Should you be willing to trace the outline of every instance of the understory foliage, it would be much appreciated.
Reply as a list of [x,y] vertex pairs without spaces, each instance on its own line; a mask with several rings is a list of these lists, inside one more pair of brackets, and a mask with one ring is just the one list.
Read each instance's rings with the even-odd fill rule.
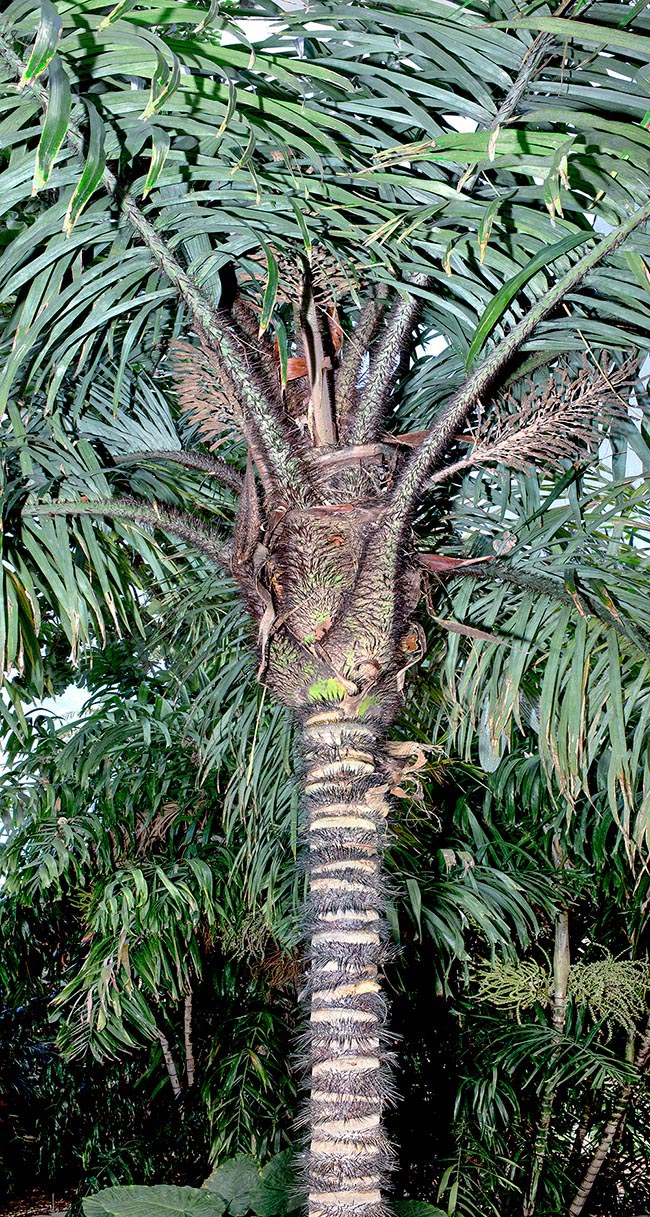
[[[112,1186],[158,1183],[182,1212],[285,1217],[304,1120],[296,1034],[306,961],[299,748],[293,711],[347,716],[380,738],[382,792],[392,798],[385,862],[388,997],[392,999],[397,1104],[386,1120],[401,1155],[392,1190],[450,1215],[638,1217],[648,1208],[648,845],[650,818],[650,644],[647,354],[650,348],[648,63],[650,16],[642,3],[519,5],[510,0],[286,5],[13,0],[0,22],[0,285],[2,544],[0,643],[4,676],[0,924],[2,1184],[73,1188],[73,1202]],[[89,692],[82,715],[63,723],[42,702],[72,685]],[[135,1193],[88,1201],[88,1215],[119,1212]],[[213,1168],[226,1171],[234,1191],[201,1186]],[[280,1171],[282,1201],[254,1189]]]
[[[295,871],[297,788],[280,781],[267,759],[283,748],[290,768],[290,726],[249,687],[233,680],[222,704],[238,707],[239,732],[214,741],[202,716],[202,698],[215,680],[168,643],[152,636],[137,659],[129,643],[116,643],[75,670],[60,660],[51,675],[60,688],[72,672],[91,697],[81,719],[60,722],[48,710],[29,712],[29,737],[14,746],[1,780],[2,807],[13,830],[3,851],[2,981],[3,1003],[4,1187],[17,1192],[36,1174],[46,1188],[86,1195],[117,1184],[178,1183],[200,1186],[213,1159],[223,1163],[241,1152],[262,1163],[296,1140],[297,1075],[290,1070],[298,1007],[301,881]],[[549,1214],[566,1194],[566,1170],[579,1168],[576,1120],[584,1120],[585,1159],[617,1089],[634,1076],[626,1046],[647,1011],[648,967],[642,955],[647,879],[631,866],[611,816],[592,841],[593,809],[582,804],[567,831],[564,812],[534,801],[544,789],[539,759],[523,807],[517,785],[525,758],[511,754],[495,774],[450,762],[441,749],[408,777],[389,853],[392,932],[397,953],[388,970],[397,1052],[396,1085],[403,1096],[391,1117],[391,1131],[403,1149],[396,1188],[402,1193],[465,1212],[518,1212],[530,1162],[530,1136],[548,1077],[555,1087],[554,1143],[545,1168]],[[594,1213],[624,1213],[642,1196],[648,1113],[640,1088]],[[560,1050],[551,1028],[553,919],[561,903],[569,906],[574,972],[569,1015]],[[402,731],[428,739],[441,694],[438,684],[422,681],[407,704]],[[227,662],[241,629],[233,598],[205,590],[204,603]],[[561,831],[568,860],[558,881],[550,846]],[[191,994],[192,1085],[187,1085],[186,994]],[[175,1096],[162,1047],[164,1037],[181,1087]],[[203,776],[204,749],[211,755],[209,775]]]

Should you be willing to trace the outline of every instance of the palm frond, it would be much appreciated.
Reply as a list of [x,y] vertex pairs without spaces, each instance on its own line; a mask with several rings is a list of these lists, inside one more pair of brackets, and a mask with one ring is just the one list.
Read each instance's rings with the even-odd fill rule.
[[[572,805],[579,795],[604,796],[630,842],[641,844],[647,834],[650,762],[647,753],[649,703],[646,694],[649,676],[647,578],[647,518],[645,481],[606,484],[594,490],[571,491],[564,506],[552,490],[545,500],[521,500],[522,485],[535,492],[538,481],[505,476],[491,484],[482,472],[466,484],[467,499],[459,499],[455,527],[478,529],[484,546],[507,525],[516,542],[505,564],[506,578],[492,577],[489,563],[478,580],[466,573],[450,587],[451,615],[494,632],[511,643],[508,648],[485,642],[465,643],[460,635],[448,636],[442,684],[448,708],[439,715],[463,754],[471,757],[478,737],[486,766],[494,768],[517,736],[532,732],[546,771],[559,795]],[[524,575],[520,589],[508,581],[507,568]],[[554,584],[564,593],[559,601],[553,598]]]

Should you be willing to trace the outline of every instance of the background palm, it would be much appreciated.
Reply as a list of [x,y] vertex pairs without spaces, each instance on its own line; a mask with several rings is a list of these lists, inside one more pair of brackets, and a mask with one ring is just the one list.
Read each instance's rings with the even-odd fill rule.
[[[198,672],[201,634],[223,615],[208,599],[201,619],[197,606],[214,525],[233,516],[233,497],[205,471],[128,455],[184,449],[205,453],[197,419],[178,409],[167,350],[199,320],[232,375],[241,352],[211,311],[235,262],[242,295],[277,341],[279,369],[291,373],[294,302],[302,292],[300,259],[308,255],[345,334],[376,287],[428,275],[419,329],[404,328],[403,388],[389,400],[390,431],[420,431],[465,378],[483,343],[498,338],[576,264],[581,242],[592,247],[590,213],[608,225],[642,219],[648,139],[641,96],[647,52],[643,13],[619,6],[593,6],[582,26],[534,15],[506,31],[493,25],[510,9],[419,10],[414,6],[309,10],[309,21],[332,27],[317,40],[300,13],[264,48],[221,43],[224,19],[197,7],[126,6],[58,5],[64,31],[57,50],[76,93],[90,100],[73,118],[88,134],[83,178],[74,127],[68,127],[65,76],[49,59],[50,107],[41,144],[38,95],[14,90],[16,65],[8,42],[5,99],[7,243],[4,258],[7,426],[5,645],[14,730],[20,730],[20,702],[53,678],[37,642],[39,627],[54,643],[62,630],[74,652],[114,631],[156,619],[180,576],[194,605]],[[456,556],[501,556],[498,564],[472,568],[451,584],[434,579],[430,594],[436,617],[497,632],[499,643],[435,629],[422,679],[432,690],[408,735],[451,743],[490,771],[509,745],[511,781],[554,793],[547,849],[570,807],[575,825],[587,796],[622,828],[619,850],[642,844],[647,822],[647,606],[642,579],[647,511],[637,484],[623,481],[628,443],[644,465],[648,449],[637,417],[645,399],[638,383],[631,415],[616,423],[613,460],[600,471],[566,463],[558,474],[474,472],[422,508],[415,525],[421,540]],[[563,296],[562,310],[533,330],[507,367],[514,385],[528,372],[543,381],[557,353],[614,350],[647,344],[646,237],[641,230]],[[247,700],[232,666],[232,643],[215,657],[211,640],[199,737],[200,771],[223,764],[224,720],[250,726],[239,738],[256,742],[248,784],[236,784],[231,803],[243,822],[254,803],[251,781],[269,740],[282,731],[283,713]],[[43,4],[40,43],[28,75],[43,70],[59,38],[56,13]],[[115,494],[152,503],[149,513],[127,501],[110,526],[93,518]],[[154,226],[178,259],[171,263],[131,200],[146,188]],[[239,436],[226,430],[218,454],[243,473],[245,454]],[[26,497],[76,504],[77,517],[45,518]],[[18,4],[7,13],[13,35],[32,35],[35,10]],[[405,874],[413,915],[423,919],[418,874]],[[118,178],[117,193],[97,189],[106,158]],[[477,122],[476,133],[453,135],[446,114]],[[416,342],[435,333],[448,344],[435,356]],[[490,919],[482,892],[469,917]],[[445,937],[437,908],[423,921]],[[447,932],[457,955],[465,950],[461,933]],[[38,196],[30,198],[36,145]],[[183,267],[202,295],[188,294]]]

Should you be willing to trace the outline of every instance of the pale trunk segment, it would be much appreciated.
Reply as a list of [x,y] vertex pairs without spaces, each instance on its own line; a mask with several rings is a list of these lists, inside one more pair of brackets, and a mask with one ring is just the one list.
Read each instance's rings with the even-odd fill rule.
[[[559,1038],[564,1034],[570,969],[570,943],[568,910],[564,907],[560,912],[556,921],[553,968],[554,980],[552,1014],[553,1027]],[[556,1084],[552,1077],[546,1083],[543,1093],[540,1118],[536,1137],[533,1164],[530,1184],[523,1208],[523,1217],[534,1217],[538,1191],[547,1154],[553,1111]],[[558,843],[554,842],[553,850],[556,868],[564,862],[564,855]],[[552,1059],[558,1054],[556,1048]]]
[[383,1132],[383,1109],[389,1089],[384,1042],[385,1004],[380,992],[379,971],[384,951],[385,926],[381,863],[387,813],[388,780],[382,768],[377,724],[346,716],[344,710],[325,709],[308,716],[303,722],[305,827],[308,847],[310,970],[308,985],[310,1008],[308,1043],[310,1075],[310,1142],[307,1165],[310,1217],[377,1217],[385,1212],[380,1193],[391,1157]]
[[[580,1184],[575,1197],[568,1211],[568,1217],[580,1217],[588,1203],[590,1195],[599,1174],[606,1161],[613,1144],[625,1118],[634,1090],[634,1085],[626,1085],[621,1090],[610,1119],[604,1128],[599,1143]],[[634,1063],[637,1070],[642,1071],[650,1064],[650,1024],[649,1024],[638,1049]]]

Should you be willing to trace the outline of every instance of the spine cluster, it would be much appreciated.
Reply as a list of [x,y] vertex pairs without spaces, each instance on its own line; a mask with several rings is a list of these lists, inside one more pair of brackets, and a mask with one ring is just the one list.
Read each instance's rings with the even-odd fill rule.
[[387,813],[387,780],[379,765],[377,733],[372,726],[328,710],[312,714],[304,723],[305,782],[304,790],[309,863],[310,1011],[308,1046],[311,1075],[310,1112],[311,1142],[308,1155],[309,1212],[311,1217],[375,1217],[383,1215],[382,1184],[391,1165],[391,1155],[382,1130],[382,1110],[389,1093],[384,1030],[385,1004],[380,989],[379,970],[384,952],[384,901],[380,869]]

